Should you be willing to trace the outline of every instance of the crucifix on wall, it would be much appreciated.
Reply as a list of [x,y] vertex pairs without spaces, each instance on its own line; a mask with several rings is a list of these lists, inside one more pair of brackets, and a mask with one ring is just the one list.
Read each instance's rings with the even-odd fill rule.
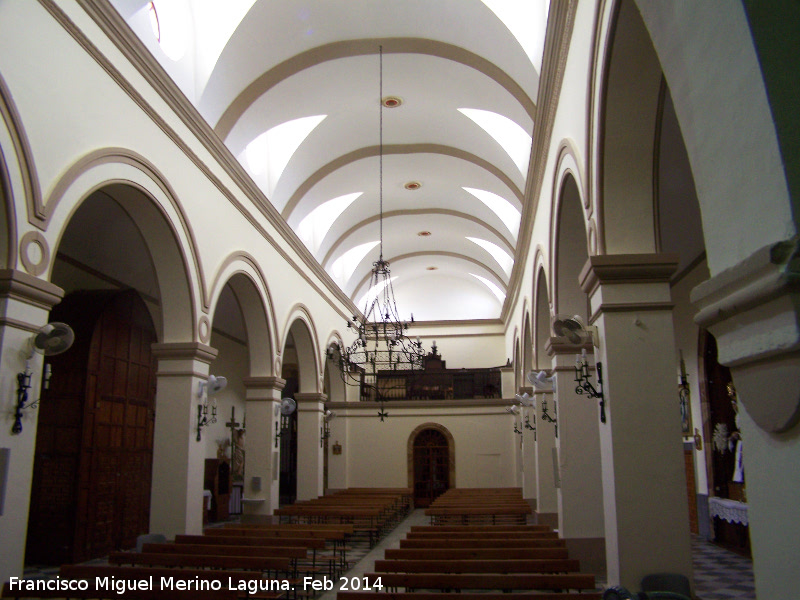
[[245,427],[239,428],[241,424],[235,421],[235,407],[231,407],[231,420],[224,425],[231,430],[231,472],[233,481],[243,481],[244,477],[245,447]]

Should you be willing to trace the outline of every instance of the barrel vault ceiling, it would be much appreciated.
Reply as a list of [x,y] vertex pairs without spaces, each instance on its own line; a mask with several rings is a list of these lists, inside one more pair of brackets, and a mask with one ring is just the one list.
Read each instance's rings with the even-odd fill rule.
[[111,0],[113,6],[217,134],[325,270],[358,307],[363,308],[373,263],[381,254],[380,195],[382,178],[383,224],[383,257],[390,263],[392,283],[401,317],[424,321],[500,318],[513,266],[531,150],[542,50],[548,9],[547,0],[163,0],[152,3],[139,0]]

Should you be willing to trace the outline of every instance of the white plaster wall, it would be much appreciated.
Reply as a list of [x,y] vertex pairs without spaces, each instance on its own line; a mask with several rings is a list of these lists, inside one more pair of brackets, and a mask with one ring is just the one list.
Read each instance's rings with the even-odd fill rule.
[[[210,397],[210,403],[215,397],[217,402],[217,422],[201,429],[206,458],[215,458],[217,454],[218,443],[231,439],[231,429],[224,425],[231,420],[231,408],[235,408],[235,420],[241,427],[244,422],[245,412],[245,387],[242,380],[249,375],[248,371],[249,361],[246,347],[226,336],[215,332],[211,339],[211,346],[218,350],[217,358],[210,364],[210,373],[217,376],[223,376],[227,378],[228,382],[225,389]],[[251,424],[251,434],[258,434]],[[230,458],[230,447],[225,453]]]
[[430,409],[387,408],[390,417],[382,423],[377,416],[377,405],[348,409],[346,418],[349,434],[346,442],[342,442],[347,455],[349,477],[346,483],[351,487],[406,487],[408,483],[407,449],[409,437],[416,427],[426,423],[436,423],[447,428],[454,437],[455,451],[456,487],[507,487],[516,485],[516,451],[517,435],[513,433],[513,422],[503,407]]

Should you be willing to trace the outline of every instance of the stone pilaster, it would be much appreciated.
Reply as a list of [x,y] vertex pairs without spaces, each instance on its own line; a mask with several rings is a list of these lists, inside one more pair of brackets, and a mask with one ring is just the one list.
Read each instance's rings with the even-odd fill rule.
[[674,572],[691,577],[691,556],[681,431],[675,383],[676,361],[671,295],[669,281],[677,266],[677,255],[646,254],[593,256],[587,262],[580,276],[582,288],[589,296],[591,314],[590,324],[597,327],[599,342],[596,360],[602,363],[607,423],[600,424],[600,447],[602,466],[608,582],[635,589],[644,575],[656,572]]
[[258,518],[254,515],[271,515],[279,505],[280,463],[280,444],[277,435],[280,425],[280,410],[281,392],[286,384],[285,380],[278,377],[245,377],[247,428],[245,447],[245,474],[243,504],[243,515],[247,518]]
[[297,501],[316,498],[323,495],[324,443],[322,437],[323,426],[324,406],[326,395],[321,393],[296,393],[294,397],[297,403],[298,417],[298,461],[297,484]]
[[[38,410],[23,410],[22,432],[14,435],[11,431],[15,415],[17,374],[25,371],[26,361],[29,355],[31,338],[36,331],[48,322],[49,310],[63,299],[64,290],[55,285],[18,270],[6,269],[0,271],[0,382],[2,382],[3,416],[0,432],[0,468],[5,468],[8,475],[4,481],[0,473],[0,505],[2,512],[0,523],[0,581],[6,581],[11,577],[21,577],[23,573],[26,538],[37,426]],[[31,386],[27,393],[31,400],[39,397],[43,362],[43,356],[37,353],[30,358]]]
[[216,358],[217,350],[198,342],[153,344],[153,355],[158,361],[151,500],[150,530],[171,538],[178,534],[196,534],[202,532],[202,515],[204,480],[204,446],[197,441],[197,413],[199,383],[208,379],[210,363]]
[[[559,435],[555,440],[558,472],[554,474],[557,491],[558,527],[560,536],[566,539],[570,555],[581,560],[582,568],[599,575],[605,572],[604,547],[604,523],[598,411],[597,401],[575,393],[575,355],[587,348],[591,360],[591,343],[580,346],[569,343],[565,338],[557,337],[549,339],[544,348],[551,358],[556,381],[556,397]],[[552,457],[550,469],[555,470]]]

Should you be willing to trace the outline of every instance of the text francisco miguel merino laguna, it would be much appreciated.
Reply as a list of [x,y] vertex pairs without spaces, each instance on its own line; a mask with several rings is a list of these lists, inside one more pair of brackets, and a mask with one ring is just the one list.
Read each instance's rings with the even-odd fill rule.
[[[58,577],[51,579],[24,579],[11,576],[9,583],[10,591],[53,591],[98,590],[111,591],[120,594],[130,591],[174,590],[179,591],[217,591],[223,589],[245,591],[251,594],[263,591],[289,591],[293,589],[289,580],[255,577],[251,579],[242,579],[238,577],[203,578],[197,577],[157,577],[151,576],[135,579],[121,578],[106,576],[92,579],[69,579]],[[310,577],[303,577],[303,589],[311,588],[316,590],[333,589],[333,582],[328,579],[320,580]],[[223,587],[227,582],[227,588]]]

